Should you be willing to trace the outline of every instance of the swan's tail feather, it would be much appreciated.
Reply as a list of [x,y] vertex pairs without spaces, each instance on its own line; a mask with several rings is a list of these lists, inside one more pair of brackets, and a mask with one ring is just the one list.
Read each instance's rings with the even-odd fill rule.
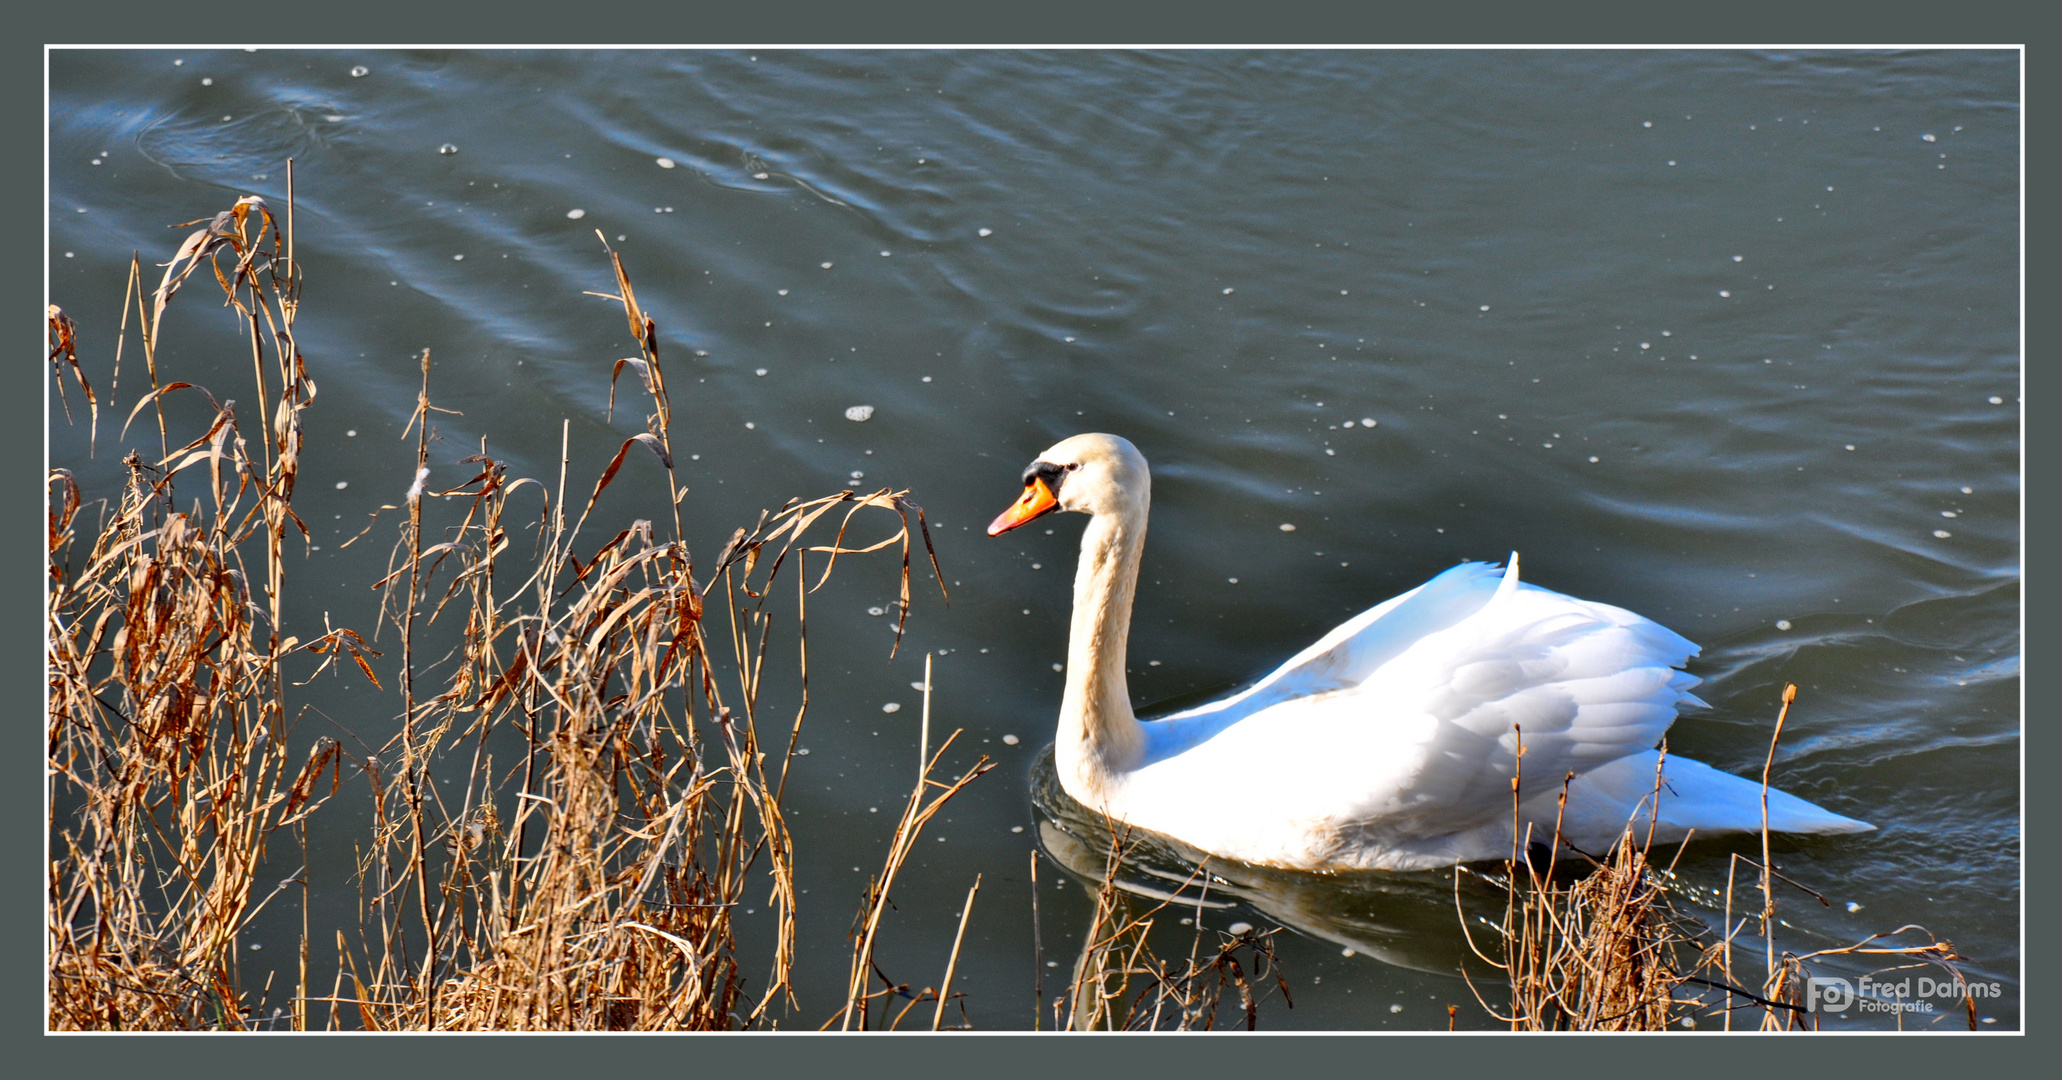
[[[1693,831],[1701,835],[1760,831],[1762,824],[1762,785],[1694,760],[1670,755],[1665,761],[1658,814],[1654,816],[1656,842],[1675,842]],[[1654,788],[1656,752],[1650,751],[1625,756],[1582,775],[1571,785],[1564,833],[1580,845],[1584,836],[1592,842],[1614,838],[1630,818],[1648,818]],[[1774,787],[1768,789],[1768,828],[1772,833],[1841,834],[1873,831],[1874,825],[1841,815]]]
[[1489,603],[1493,604],[1502,600],[1515,591],[1519,584],[1519,553],[1513,550],[1510,556],[1500,582]]

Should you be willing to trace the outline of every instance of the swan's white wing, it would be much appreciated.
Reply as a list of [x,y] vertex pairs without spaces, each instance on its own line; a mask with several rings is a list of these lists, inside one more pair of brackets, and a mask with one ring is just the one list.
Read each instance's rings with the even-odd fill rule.
[[1348,740],[1362,754],[1394,753],[1398,747],[1378,729],[1392,717],[1430,718],[1418,770],[1404,791],[1363,803],[1364,817],[1422,835],[1508,815],[1511,805],[1510,779],[1520,770],[1516,752],[1522,740],[1524,797],[1560,786],[1562,780],[1656,745],[1683,704],[1702,705],[1689,691],[1699,680],[1676,669],[1698,650],[1687,639],[1633,613],[1527,585],[1501,593],[1467,620],[1423,638],[1360,684],[1335,707],[1357,707],[1373,722],[1362,737]]
[[1477,613],[1494,597],[1505,573],[1481,561],[1458,564],[1423,584],[1363,612],[1334,629],[1240,693],[1146,723],[1149,761],[1182,752],[1242,719],[1282,703],[1354,687],[1430,633],[1446,629]]
[[1675,668],[1698,650],[1686,639],[1631,612],[1530,586],[1482,564],[1464,564],[1344,625],[1241,695],[1146,725],[1152,758],[1133,778],[1150,787],[1273,766],[1298,772],[1271,785],[1283,803],[1276,812],[1361,833],[1340,841],[1355,846],[1447,834],[1510,814],[1510,785],[1522,730],[1524,795],[1554,789],[1564,778],[1654,746],[1682,704],[1703,704],[1688,692],[1697,680]]

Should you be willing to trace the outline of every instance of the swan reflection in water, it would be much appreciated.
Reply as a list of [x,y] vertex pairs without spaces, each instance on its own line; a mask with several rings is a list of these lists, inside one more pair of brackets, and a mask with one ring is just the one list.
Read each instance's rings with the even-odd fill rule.
[[[1126,894],[1193,915],[1200,904],[1206,927],[1222,930],[1238,921],[1269,922],[1401,968],[1457,977],[1465,960],[1471,973],[1485,971],[1460,932],[1453,870],[1316,873],[1268,868],[1210,856],[1175,839],[1118,824],[1125,846],[1113,884]],[[1063,791],[1049,745],[1033,765],[1031,787],[1040,845],[1045,855],[1094,892],[1104,880],[1112,839],[1110,823]],[[1502,919],[1505,894],[1466,872],[1459,884],[1460,905],[1471,925],[1486,931],[1478,916],[1494,924]],[[1492,943],[1478,932],[1477,945],[1488,951]]]

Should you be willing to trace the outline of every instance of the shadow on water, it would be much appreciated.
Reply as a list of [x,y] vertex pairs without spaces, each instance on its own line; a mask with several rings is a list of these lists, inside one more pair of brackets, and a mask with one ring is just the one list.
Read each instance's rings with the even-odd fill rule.
[[[1135,829],[1129,833],[1115,886],[1134,897],[1187,910],[1204,909],[1206,923],[1227,925],[1246,916],[1271,921],[1305,936],[1332,943],[1398,967],[1441,975],[1458,975],[1465,960],[1472,972],[1484,967],[1469,952],[1456,916],[1456,889],[1452,871],[1316,873],[1289,871],[1209,857],[1170,837]],[[1092,890],[1101,885],[1113,838],[1106,820],[1069,796],[1059,784],[1051,745],[1046,747],[1032,768],[1030,793],[1037,817],[1040,846],[1045,855]],[[1473,875],[1464,875],[1457,896],[1469,922],[1479,926],[1478,917],[1493,923],[1502,917],[1504,896]],[[1198,797],[1235,797],[1229,792]]]

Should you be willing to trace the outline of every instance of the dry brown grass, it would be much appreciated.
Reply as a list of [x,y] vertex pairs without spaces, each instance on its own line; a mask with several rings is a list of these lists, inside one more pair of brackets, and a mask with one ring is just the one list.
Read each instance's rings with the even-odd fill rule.
[[[336,675],[345,656],[370,679],[376,654],[354,630],[329,628],[313,641],[281,636],[280,600],[291,508],[304,412],[316,391],[291,331],[299,303],[289,197],[286,222],[249,197],[190,236],[149,298],[133,265],[130,282],[152,386],[129,414],[157,405],[160,458],[127,457],[128,485],[79,553],[79,487],[64,469],[51,472],[49,641],[50,707],[49,1026],[54,1029],[728,1029],[775,1026],[794,1003],[795,851],[780,802],[808,706],[806,600],[842,556],[901,545],[901,618],[909,612],[912,533],[930,544],[922,513],[903,492],[843,493],[785,506],[735,534],[699,580],[684,544],[657,327],[639,306],[620,258],[611,253],[621,304],[641,351],[615,368],[636,370],[648,403],[647,430],[625,441],[570,517],[564,451],[556,486],[510,475],[482,444],[460,484],[433,488],[431,362],[426,351],[414,421],[418,471],[402,504],[380,610],[398,636],[401,716],[393,739],[357,755],[326,738],[293,752],[295,695],[282,667],[297,652],[321,657],[314,677]],[[223,402],[206,432],[173,450],[162,398],[193,386],[158,382],[156,348],[164,307],[205,263],[247,330],[260,409],[255,433]],[[375,813],[357,864],[362,917],[354,935],[310,928],[306,818],[362,775]],[[595,545],[582,532],[637,443],[666,471],[671,530],[641,519]],[[285,896],[301,902],[298,974],[293,987],[245,984],[235,943],[261,909]],[[761,683],[790,580],[801,700],[792,717],[762,716]],[[900,853],[940,805],[989,767],[984,758],[952,785],[929,780],[952,740],[930,755],[897,835]],[[738,904],[763,892],[777,924],[772,954],[749,972],[730,919]],[[893,855],[865,909],[846,1014],[865,1020],[873,932],[899,859]],[[896,514],[900,526],[878,543],[847,545],[846,532],[862,509]],[[255,879],[281,835],[300,848],[304,869],[273,885]],[[442,619],[458,642],[435,663],[420,657],[422,630]],[[52,363],[75,355],[77,327],[51,309]],[[335,948],[332,985],[311,986],[312,951]],[[531,487],[542,500],[535,519],[510,500]],[[182,509],[173,484],[199,481],[203,494]],[[437,760],[465,762],[462,774],[431,776]],[[941,1024],[951,971],[932,1019]]]

